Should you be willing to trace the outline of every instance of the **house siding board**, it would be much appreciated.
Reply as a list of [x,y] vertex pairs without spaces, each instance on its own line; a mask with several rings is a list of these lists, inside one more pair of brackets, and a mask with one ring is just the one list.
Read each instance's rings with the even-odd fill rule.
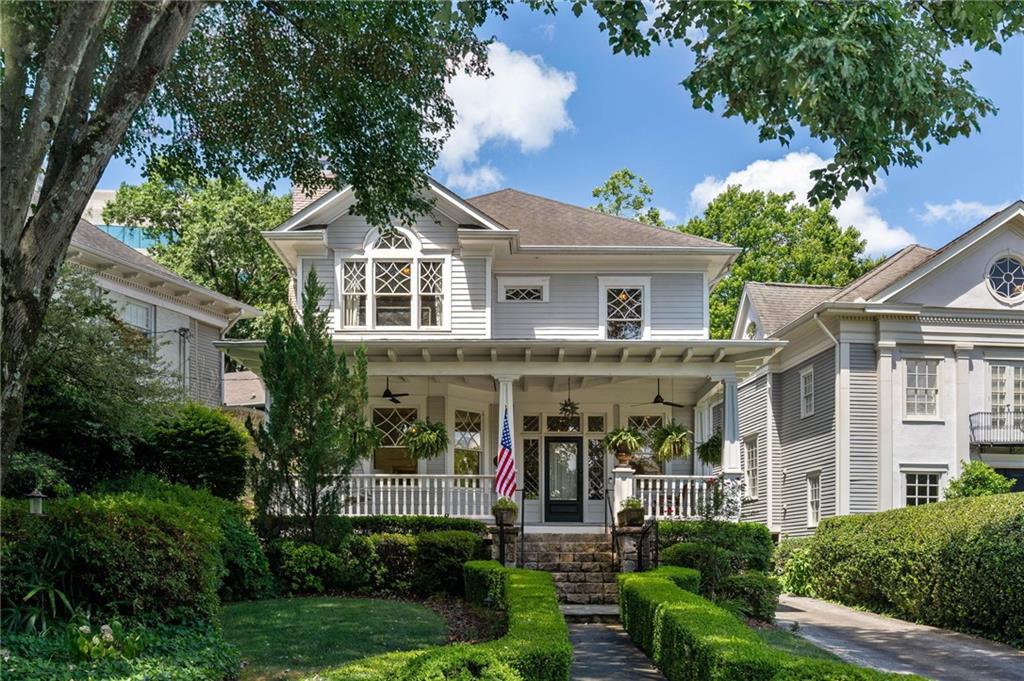
[[217,406],[221,404],[222,396],[221,384],[223,355],[214,347],[213,342],[220,339],[220,333],[217,328],[197,321],[194,327],[196,341],[191,356],[191,366],[189,391],[193,397],[208,404]]
[[451,272],[452,281],[451,298],[451,322],[452,334],[458,337],[487,337],[487,258],[453,258]]
[[[762,376],[741,387],[738,393],[739,429],[742,444],[741,463],[745,471],[746,463],[745,443],[756,436],[758,456],[758,470],[759,490],[757,499],[745,499],[742,508],[742,519],[747,521],[767,523],[768,480],[767,475],[767,410],[767,376]],[[745,493],[748,498],[753,490],[746,490]]]
[[778,530],[780,526],[780,520],[783,516],[783,498],[781,491],[785,477],[781,442],[779,434],[780,428],[781,411],[777,406],[781,404],[782,392],[782,384],[777,376],[773,376],[771,386],[772,411],[771,416],[772,426],[770,430],[771,441],[772,471],[771,489],[772,511],[772,530]]
[[866,343],[855,343],[850,345],[850,436],[850,513],[870,513],[879,510],[878,492],[879,488],[879,392],[877,370],[877,360],[874,347]]
[[[814,470],[820,473],[820,510],[822,519],[835,515],[835,350],[829,349],[779,374],[780,393],[777,407],[782,466],[786,473],[781,488],[781,497],[786,509],[781,516],[781,529],[785,534],[804,535],[814,530],[807,527],[807,508],[806,475]],[[813,365],[815,409],[811,416],[801,419],[800,396],[800,370]]]
[[320,308],[328,310],[333,309],[335,301],[335,271],[333,259],[329,258],[317,258],[303,261],[303,270],[302,275],[304,279],[308,279],[310,273],[315,271],[320,285],[324,287],[325,293],[320,302]]
[[[452,249],[458,246],[457,227],[452,221],[444,217],[436,218],[430,214],[417,217],[412,229],[419,238],[424,249]],[[370,226],[362,217],[354,215],[345,215],[330,223],[326,229],[328,247],[345,251],[361,251]]]
[[695,273],[653,274],[651,281],[651,339],[687,337],[692,338],[704,338],[704,318],[703,313],[704,297],[702,287],[703,279],[701,274]]

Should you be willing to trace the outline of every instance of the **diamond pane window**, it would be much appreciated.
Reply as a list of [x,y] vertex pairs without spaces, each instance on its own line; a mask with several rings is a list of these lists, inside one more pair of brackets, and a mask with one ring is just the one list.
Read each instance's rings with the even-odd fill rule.
[[[653,430],[661,426],[663,422],[663,417],[659,415],[632,415],[627,417],[627,427],[639,431],[645,436],[645,440],[648,440],[650,435]],[[644,447],[638,452],[647,456],[653,453],[649,445],[645,443]]]
[[408,261],[375,261],[375,307],[376,325],[381,326],[411,326],[411,283],[412,263]]
[[523,459],[524,465],[523,474],[524,494],[526,499],[538,499],[540,486],[539,481],[540,443],[539,439],[533,438],[528,438],[523,440]]
[[417,410],[413,408],[399,408],[384,407],[373,409],[372,416],[373,425],[381,432],[379,447],[401,447],[401,440],[405,432],[417,418]]
[[539,302],[543,301],[543,289],[539,286],[527,286],[523,287],[508,287],[504,289],[504,301],[510,301],[533,302]]
[[587,431],[594,433],[601,433],[605,432],[605,417],[601,415],[596,416],[592,415],[587,417]]
[[343,322],[345,326],[366,326],[366,267],[364,262],[360,261],[343,263],[342,282],[343,304]]
[[1024,295],[1024,263],[1012,256],[1004,256],[994,262],[990,269],[988,276],[989,283],[992,289],[998,297],[1008,300],[1012,300]]
[[522,418],[522,430],[525,432],[539,432],[540,428],[540,417],[537,415],[524,415]]
[[439,261],[421,261],[419,265],[420,269],[419,287],[420,291],[420,326],[425,327],[434,327],[442,325],[443,311],[443,263]]
[[606,478],[605,473],[605,450],[601,439],[588,439],[588,499],[593,500],[599,500],[604,499],[605,493]]
[[623,288],[611,287],[606,289],[607,319],[607,339],[640,339],[643,334],[644,321],[643,316],[643,289],[636,287],[627,287]]
[[482,450],[482,415],[478,412],[456,410],[454,414],[454,445],[456,449]]
[[937,403],[938,389],[937,376],[938,362],[934,360],[907,360],[906,365],[906,416],[937,416]]
[[396,229],[383,230],[374,244],[374,248],[378,249],[399,250],[407,250],[411,248],[411,244],[408,237]]
[[546,426],[548,431],[557,432],[579,432],[581,428],[581,420],[580,416],[560,416],[548,416],[546,419]]

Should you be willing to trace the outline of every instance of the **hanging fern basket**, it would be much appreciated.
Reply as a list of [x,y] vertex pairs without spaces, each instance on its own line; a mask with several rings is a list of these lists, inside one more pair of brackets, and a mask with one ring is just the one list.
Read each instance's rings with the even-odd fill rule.
[[448,438],[447,429],[444,423],[435,423],[428,420],[417,420],[410,425],[403,435],[401,442],[410,457],[417,460],[432,459],[443,454],[448,449]]

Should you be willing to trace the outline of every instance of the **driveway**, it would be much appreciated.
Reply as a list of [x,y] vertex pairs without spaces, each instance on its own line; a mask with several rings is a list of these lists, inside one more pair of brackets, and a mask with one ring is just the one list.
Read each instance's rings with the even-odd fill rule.
[[792,596],[781,596],[776,620],[782,627],[798,623],[797,634],[852,663],[888,671],[914,673],[938,681],[1021,681],[1024,677],[1024,653],[1012,647],[952,631],[911,623],[814,599]]

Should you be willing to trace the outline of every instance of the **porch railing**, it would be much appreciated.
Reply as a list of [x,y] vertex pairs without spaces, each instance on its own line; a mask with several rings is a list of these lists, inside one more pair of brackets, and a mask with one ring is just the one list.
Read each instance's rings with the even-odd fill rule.
[[646,518],[667,519],[681,519],[701,517],[703,511],[711,501],[715,480],[700,476],[674,475],[637,475],[634,479],[634,494],[642,501]]
[[352,474],[344,497],[344,514],[353,516],[374,515],[416,515],[449,516],[472,518],[491,518],[491,506],[497,498],[493,488],[494,476],[486,475],[411,474],[406,475],[384,474]]
[[972,444],[993,445],[1024,445],[1024,409],[1004,409],[996,411],[970,413],[970,434]]

